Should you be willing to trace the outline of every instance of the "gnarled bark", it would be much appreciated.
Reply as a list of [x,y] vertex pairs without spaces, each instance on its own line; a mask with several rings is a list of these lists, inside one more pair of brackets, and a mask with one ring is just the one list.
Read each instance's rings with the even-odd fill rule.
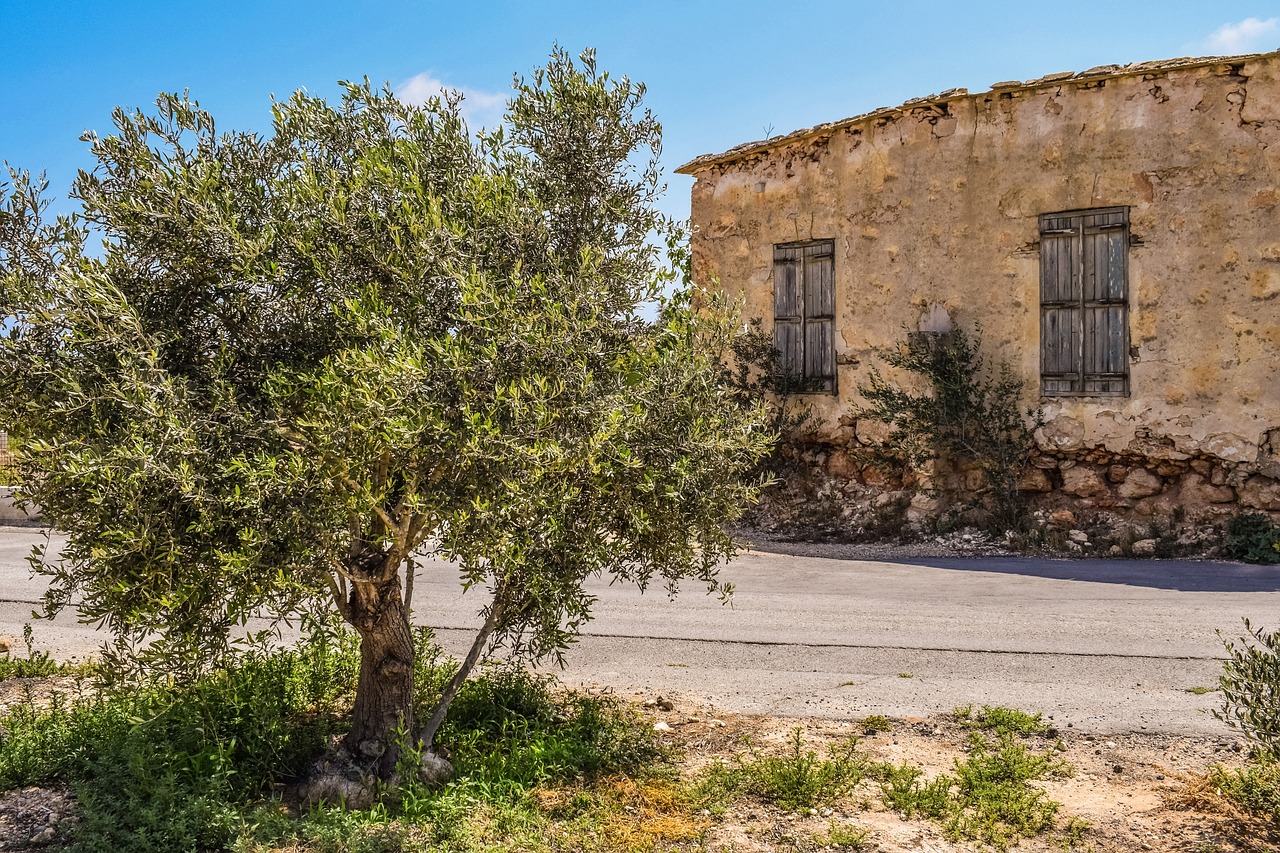
[[394,573],[388,581],[353,583],[349,603],[349,620],[361,638],[361,659],[351,729],[344,742],[345,750],[358,760],[368,763],[379,779],[387,782],[394,775],[401,745],[396,738],[411,738],[413,733],[414,648],[409,623],[403,606],[399,577]]

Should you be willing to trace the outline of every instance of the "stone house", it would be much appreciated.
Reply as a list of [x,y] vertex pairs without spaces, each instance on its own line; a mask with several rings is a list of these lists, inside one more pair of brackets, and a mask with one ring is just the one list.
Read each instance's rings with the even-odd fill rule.
[[1047,420],[1024,489],[1056,502],[1139,516],[1186,511],[1214,517],[1243,508],[1280,513],[1280,52],[1255,55],[1157,61],[1002,82],[977,95],[960,88],[698,158],[676,170],[697,179],[692,192],[694,278],[744,296],[746,317],[761,319],[791,370],[812,384],[804,400],[817,417],[813,456],[833,479],[856,487],[883,485],[882,475],[864,468],[851,450],[876,440],[876,430],[848,415],[877,347],[890,346],[908,331],[982,325],[986,354],[1009,363],[1025,380],[1028,404],[1041,406]]

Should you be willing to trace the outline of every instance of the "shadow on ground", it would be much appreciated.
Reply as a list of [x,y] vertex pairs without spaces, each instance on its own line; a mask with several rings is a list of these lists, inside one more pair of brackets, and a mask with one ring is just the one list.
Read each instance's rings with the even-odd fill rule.
[[1280,591],[1280,566],[1258,566],[1232,562],[1203,560],[1055,559],[1036,557],[933,557],[885,555],[881,549],[861,548],[856,545],[837,546],[826,544],[764,542],[751,544],[752,550],[785,555],[868,561],[960,571],[1010,574],[1049,579],[1126,585],[1187,592],[1253,593]]

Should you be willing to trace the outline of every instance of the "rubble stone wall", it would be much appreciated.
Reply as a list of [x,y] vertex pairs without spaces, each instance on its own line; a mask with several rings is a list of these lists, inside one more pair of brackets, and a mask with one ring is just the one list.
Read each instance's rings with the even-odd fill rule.
[[[982,327],[986,355],[1009,362],[1026,380],[1028,406],[1042,406],[1046,419],[1026,491],[1106,509],[1159,512],[1179,505],[1214,514],[1241,507],[1280,513],[1280,54],[1150,63],[1001,84],[979,95],[959,90],[698,159],[679,170],[697,177],[692,196],[694,276],[745,298],[744,318],[772,319],[774,244],[832,238],[835,244],[837,392],[803,396],[820,424],[812,440],[832,449],[824,464],[855,482],[869,476],[846,450],[879,439],[877,427],[848,417],[877,347],[890,346],[943,310],[962,328]],[[1039,214],[1123,205],[1130,208],[1129,290],[1130,396],[1039,398]]]

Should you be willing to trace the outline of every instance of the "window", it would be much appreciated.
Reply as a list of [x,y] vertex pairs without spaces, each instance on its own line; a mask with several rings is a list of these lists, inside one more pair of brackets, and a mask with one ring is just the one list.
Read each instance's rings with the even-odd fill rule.
[[779,353],[783,371],[800,385],[802,390],[836,392],[834,339],[835,300],[834,295],[833,240],[777,245],[774,250],[774,344]]
[[1128,269],[1129,223],[1127,206],[1102,209],[1047,214],[1040,216],[1041,326],[1041,390],[1045,396],[1082,395],[1128,396]]

